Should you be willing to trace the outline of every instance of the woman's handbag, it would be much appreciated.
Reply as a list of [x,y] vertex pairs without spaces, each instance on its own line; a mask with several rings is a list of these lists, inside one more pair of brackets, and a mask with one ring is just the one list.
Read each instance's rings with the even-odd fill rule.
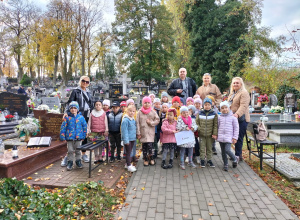
[[265,141],[267,139],[268,133],[266,128],[263,122],[261,121],[258,126],[257,129],[258,134],[256,134],[256,139],[260,141]]

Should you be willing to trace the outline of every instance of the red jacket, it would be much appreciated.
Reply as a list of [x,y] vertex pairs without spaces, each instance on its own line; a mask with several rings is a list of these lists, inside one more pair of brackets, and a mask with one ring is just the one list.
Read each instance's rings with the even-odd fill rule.
[[177,123],[174,119],[173,125],[172,123],[171,125],[167,119],[165,119],[162,124],[162,128],[161,126],[162,133],[160,137],[161,143],[176,143],[175,135],[173,131],[177,129],[176,128]]

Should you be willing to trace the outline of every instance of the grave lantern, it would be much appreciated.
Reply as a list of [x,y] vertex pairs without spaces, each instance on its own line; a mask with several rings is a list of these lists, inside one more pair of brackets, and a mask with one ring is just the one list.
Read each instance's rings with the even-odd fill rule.
[[288,93],[285,95],[284,102],[284,106],[288,113],[293,113],[293,108],[295,108],[296,104],[296,99],[294,94],[292,93]]
[[18,157],[18,149],[16,145],[14,147],[13,145],[12,153],[12,157],[13,159],[17,159]]

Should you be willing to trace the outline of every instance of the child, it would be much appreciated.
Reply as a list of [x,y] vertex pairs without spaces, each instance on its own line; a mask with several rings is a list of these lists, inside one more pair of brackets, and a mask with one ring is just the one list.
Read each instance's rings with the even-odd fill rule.
[[122,101],[120,104],[120,108],[123,114],[125,112],[127,105],[125,101]]
[[[132,159],[132,162],[138,162],[138,159],[136,157],[136,142],[135,140],[134,145],[132,149],[131,155],[130,155]],[[128,108],[130,106],[134,106],[135,108],[135,104],[133,99],[129,99],[126,101],[127,107]],[[135,111],[134,117],[135,121],[137,116],[137,111]]]
[[[108,123],[106,115],[103,109],[102,108],[102,104],[99,100],[94,103],[94,108],[92,111],[88,121],[87,130],[88,137],[90,142],[92,142],[100,140],[105,140],[106,137],[108,137]],[[94,151],[95,155],[95,159],[94,163],[99,163],[103,162],[102,153],[102,147],[98,148]]]
[[172,104],[171,108],[174,108],[176,110],[176,114],[175,119],[177,122],[177,118],[180,114],[180,104],[181,102],[179,97],[178,96],[174,96],[172,100]]
[[118,101],[114,101],[112,105],[112,110],[108,116],[109,137],[109,138],[111,146],[111,152],[110,163],[114,162],[115,158],[114,157],[114,153],[116,147],[117,149],[117,161],[121,161],[121,155],[120,157],[121,151],[121,137],[120,130],[123,112],[120,110],[120,105]]
[[134,105],[130,105],[127,109],[126,113],[122,121],[121,128],[122,140],[125,146],[126,150],[126,161],[125,168],[127,168],[129,172],[135,172],[136,170],[136,168],[132,165],[131,164],[131,152],[133,147],[136,140],[136,122],[134,118],[134,117],[136,110]]
[[199,95],[197,95],[197,94],[193,96],[193,98],[194,100],[198,98],[200,98],[201,99]]
[[137,115],[137,121],[136,119],[137,129],[137,137],[140,141],[142,144],[143,156],[144,162],[144,166],[148,166],[149,164],[149,159],[150,161],[150,165],[155,165],[155,161],[153,157],[153,144],[155,136],[155,127],[159,122],[159,118],[157,114],[151,107],[152,101],[151,103],[151,98],[147,96],[143,98],[142,103],[142,107],[139,111]]
[[[181,116],[178,117],[177,125],[176,127],[178,131],[187,131],[191,130],[193,132],[197,130],[197,125],[194,119],[192,119],[189,115],[188,109],[186,106],[182,106],[180,109]],[[185,170],[184,159],[185,150],[188,149],[188,157],[189,161],[188,166],[193,167],[191,168],[196,168],[196,165],[192,162],[193,149],[195,145],[195,139],[192,139],[194,140],[190,142],[182,145],[177,146],[180,147],[180,168],[184,170]]]
[[[103,102],[103,110],[106,114],[107,118],[110,112],[110,100],[106,99],[104,99]],[[105,158],[105,150],[107,149],[103,148],[102,155],[103,158]],[[108,156],[111,157],[110,146],[110,142],[109,144],[109,149]],[[106,140],[108,140],[108,137],[106,137]]]
[[[158,125],[156,126],[155,127],[155,133],[154,150],[154,159],[158,158],[157,157],[158,149],[158,144],[160,137],[160,133],[161,131],[159,125]],[[159,117],[159,113],[161,110],[161,103],[159,98],[155,98],[153,102],[153,106],[155,111],[156,111],[156,112]]]
[[169,105],[168,95],[167,92],[162,92],[161,95],[161,104],[166,103],[168,104],[168,108],[172,107],[170,106],[172,105]]
[[217,114],[213,111],[212,106],[212,100],[208,98],[204,98],[204,109],[202,109],[197,117],[196,122],[198,126],[198,132],[199,136],[201,139],[200,151],[201,167],[204,168],[205,166],[205,155],[207,158],[207,164],[211,167],[215,167],[211,160],[212,158],[212,145],[213,139],[216,139],[218,130],[218,119]]
[[186,100],[186,106],[193,105],[194,105],[194,99],[192,97],[188,97]]
[[[194,151],[195,155],[197,164],[200,164],[200,147],[198,139],[199,135],[198,136],[198,131],[197,129],[194,133],[195,137],[195,153]],[[195,106],[191,105],[188,106],[189,111],[189,115],[190,115],[192,119],[196,120],[196,116],[195,113],[196,109]]]
[[196,98],[194,101],[194,105],[196,109],[195,112],[195,116],[197,116],[201,110],[202,106],[202,100],[200,98]]
[[[160,132],[159,137],[160,135],[160,140],[163,133],[161,129],[162,123],[165,118],[166,118],[169,107],[168,109],[168,103],[163,103],[162,106],[161,111],[160,109],[159,115],[160,121],[157,127],[157,130],[161,131]],[[162,154],[163,150],[161,149],[162,150],[158,153],[161,154]]]
[[81,169],[83,166],[81,162],[81,151],[76,149],[81,145],[82,139],[83,141],[86,137],[87,131],[87,126],[86,122],[84,118],[79,111],[79,107],[78,102],[74,101],[73,101],[69,104],[69,108],[70,112],[68,116],[69,117],[64,117],[64,120],[61,126],[60,135],[60,140],[64,141],[65,139],[67,142],[67,146],[68,150],[67,157],[67,169],[68,171],[72,170],[73,166],[74,156],[74,151],[75,153],[75,162],[77,167]]
[[155,96],[154,94],[150,94],[149,96],[151,100],[152,104],[154,102]]
[[[161,167],[164,169],[171,168],[173,167],[174,152],[176,148],[177,144],[176,145],[175,133],[177,133],[176,128],[177,123],[174,118],[174,117],[176,114],[176,110],[174,109],[169,109],[168,112],[167,120],[164,120],[164,121],[161,128],[162,128],[162,130],[163,134],[161,138],[161,142],[163,143],[163,148],[162,146],[163,151],[163,155]],[[170,158],[168,166],[165,162],[167,155],[168,149],[170,152]]]
[[[216,105],[215,104],[215,98],[212,96],[208,95],[206,96],[212,100],[212,107],[215,113],[218,114],[219,112],[219,111]],[[216,140],[213,140],[212,146],[212,150],[214,155],[217,155],[216,144]]]
[[230,157],[233,162],[232,164],[233,168],[237,167],[238,162],[237,158],[231,150],[231,144],[235,144],[237,142],[239,131],[239,126],[237,118],[233,116],[232,112],[229,109],[229,103],[226,101],[220,103],[221,113],[222,113],[218,119],[218,135],[217,140],[219,141],[221,149],[222,157],[224,163],[224,167],[223,169],[224,171],[228,171],[228,160],[227,155]]

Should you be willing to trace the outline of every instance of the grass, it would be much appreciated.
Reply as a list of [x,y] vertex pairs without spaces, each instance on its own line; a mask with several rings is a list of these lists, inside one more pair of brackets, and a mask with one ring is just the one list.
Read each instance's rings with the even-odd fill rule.
[[[252,155],[249,161],[249,152],[247,148],[246,142],[244,142],[243,153],[243,157],[245,161],[264,181],[282,201],[297,215],[300,220],[300,188],[298,188],[289,180],[284,176],[278,172],[272,170],[274,169],[263,162],[263,170],[260,170],[259,160],[260,159]],[[300,148],[286,146],[282,147],[278,147],[276,150],[277,153],[300,153]],[[264,151],[269,153],[273,152],[273,147],[269,146],[264,146]]]

